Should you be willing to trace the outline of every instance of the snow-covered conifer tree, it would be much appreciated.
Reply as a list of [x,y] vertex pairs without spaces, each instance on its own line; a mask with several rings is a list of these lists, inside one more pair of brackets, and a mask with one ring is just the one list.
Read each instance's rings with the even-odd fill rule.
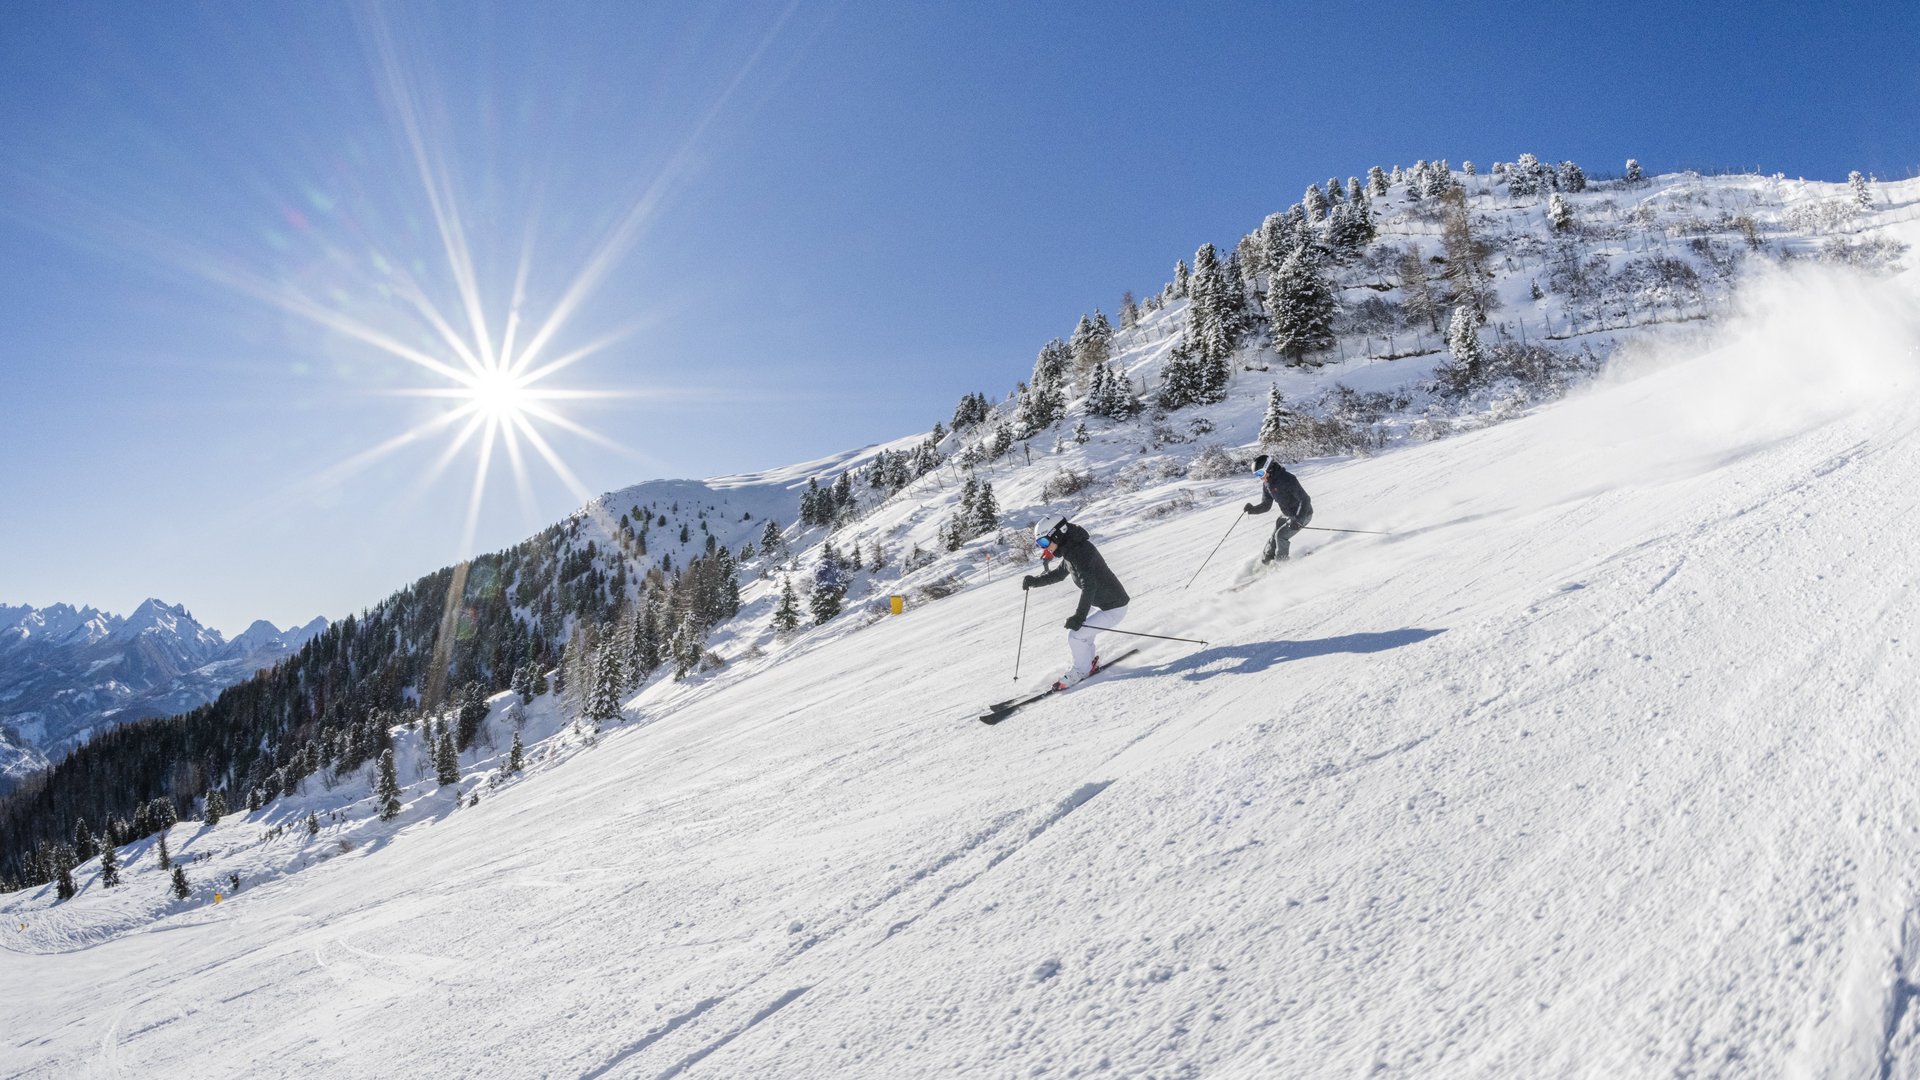
[[1318,186],[1310,185],[1305,192],[1301,204],[1309,221],[1320,221],[1326,216],[1327,208],[1325,195]]
[[1274,348],[1295,364],[1302,363],[1307,355],[1330,347],[1334,341],[1332,327],[1336,304],[1335,293],[1306,246],[1292,254],[1274,275],[1266,301]]
[[436,778],[440,785],[445,786],[458,783],[460,776],[458,759],[451,731],[443,731],[440,736],[435,755]]
[[320,826],[317,815],[314,811],[310,811],[306,823],[307,834],[310,838],[318,835],[320,830]]
[[1184,260],[1177,262],[1172,284],[1176,296],[1187,297],[1190,281],[1190,272]]
[[799,623],[799,609],[791,579],[783,580],[780,599],[772,617],[772,628],[778,632],[786,632],[795,629]]
[[84,818],[80,817],[75,820],[73,839],[73,847],[76,860],[83,862],[93,857],[98,851],[96,841],[90,828]]
[[373,798],[380,799],[380,821],[393,821],[399,811],[399,776],[394,768],[394,750],[383,748],[380,752],[380,778],[374,782]]
[[508,771],[517,773],[523,771],[524,765],[524,753],[521,733],[516,730],[514,736],[509,755],[507,766]]
[[1571,229],[1574,223],[1574,216],[1570,205],[1561,193],[1553,192],[1549,199],[1547,215],[1554,231],[1565,231]]
[[1478,339],[1477,328],[1478,320],[1471,306],[1461,305],[1453,309],[1447,335],[1447,344],[1454,364],[1466,386],[1477,385],[1482,377],[1485,355]]
[[177,865],[173,867],[171,878],[171,890],[176,898],[182,900],[188,899],[191,894],[190,886],[184,872],[183,867]]
[[1867,180],[1859,170],[1850,171],[1848,179],[1852,199],[1856,207],[1862,211],[1870,210],[1872,206],[1872,200]]
[[1469,160],[1464,160],[1462,166],[1462,171],[1465,176],[1473,176],[1477,175],[1476,167],[1473,161]]
[[1636,185],[1644,182],[1644,175],[1640,163],[1635,159],[1629,158],[1625,164],[1624,181],[1630,185]]
[[100,854],[101,872],[101,882],[103,887],[110,888],[115,887],[120,884],[117,852],[111,844],[102,847]]
[[1587,182],[1584,172],[1577,164],[1570,160],[1564,160],[1559,164],[1558,179],[1560,189],[1569,193],[1578,193],[1585,190]]
[[1377,165],[1369,168],[1367,174],[1367,182],[1370,194],[1376,198],[1386,195],[1390,189],[1387,177],[1383,169]]
[[1268,397],[1258,441],[1262,445],[1272,445],[1278,443],[1283,437],[1291,414],[1285,409],[1284,399],[1277,384],[1271,384],[1269,388]]
[[207,793],[205,800],[203,821],[208,826],[217,825],[221,818],[225,816],[227,809],[223,792],[215,790]]
[[614,641],[610,641],[597,652],[593,681],[593,689],[589,696],[585,713],[586,717],[597,722],[611,721],[619,717],[622,688],[622,663]]
[[830,544],[824,548],[820,561],[816,564],[813,577],[813,587],[809,605],[816,625],[822,625],[839,613],[849,582],[844,568]]
[[1000,512],[990,482],[983,482],[980,486],[974,502],[972,517],[970,523],[971,536],[981,536],[998,528]]
[[166,833],[162,831],[158,845],[158,865],[163,870],[168,869],[172,864]]

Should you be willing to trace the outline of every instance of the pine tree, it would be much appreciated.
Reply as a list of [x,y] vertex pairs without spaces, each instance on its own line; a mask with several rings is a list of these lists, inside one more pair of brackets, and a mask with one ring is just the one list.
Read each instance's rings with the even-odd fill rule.
[[1462,383],[1462,388],[1478,384],[1482,377],[1485,357],[1477,335],[1477,322],[1474,310],[1467,305],[1455,307],[1452,314],[1447,335],[1447,344]]
[[443,732],[440,737],[435,758],[437,780],[440,785],[445,786],[458,783],[460,779],[460,772],[457,754],[451,732]]
[[77,861],[84,862],[98,853],[98,847],[90,828],[84,818],[76,818],[73,836],[73,848]]
[[1510,197],[1517,199],[1536,197],[1544,193],[1549,186],[1550,170],[1531,153],[1523,153],[1506,172]]
[[1561,193],[1553,192],[1549,199],[1547,214],[1550,224],[1555,231],[1567,231],[1573,227],[1574,219],[1572,208]]
[[1578,193],[1585,190],[1587,182],[1584,172],[1577,164],[1570,160],[1564,160],[1559,164],[1558,181],[1560,189],[1569,193]]
[[1316,186],[1310,185],[1306,190],[1301,203],[1309,221],[1318,221],[1326,217],[1327,207],[1324,193]]
[[379,816],[382,821],[390,820],[401,812],[400,794],[393,749],[383,751],[379,760],[376,793],[380,806]]
[[1303,246],[1292,254],[1275,274],[1267,298],[1267,309],[1275,349],[1295,364],[1302,363],[1308,354],[1326,349],[1334,343],[1332,325],[1337,301],[1331,285],[1321,273],[1308,248]]
[[1137,326],[1140,316],[1139,306],[1133,293],[1129,290],[1124,292],[1119,311],[1120,325],[1121,330],[1130,331]]
[[309,838],[316,837],[320,830],[320,825],[315,812],[310,811],[306,824],[306,827]]
[[171,888],[174,895],[177,899],[184,900],[188,899],[190,895],[190,887],[184,872],[184,867],[174,865],[171,878]]
[[593,689],[587,702],[586,717],[599,723],[618,719],[620,713],[621,677],[621,664],[615,648],[610,644],[598,651],[593,678]]
[[103,887],[110,888],[118,886],[120,881],[117,852],[111,844],[102,848],[100,853],[101,871],[101,882]]
[[1277,383],[1269,386],[1267,403],[1258,440],[1260,445],[1273,445],[1281,441],[1285,434],[1291,415],[1286,409],[1283,397]]
[[769,518],[763,528],[759,545],[760,550],[764,552],[771,558],[782,541],[781,531],[777,520]]
[[77,891],[77,886],[72,874],[72,865],[63,858],[58,865],[56,885],[56,895],[58,900],[63,901],[72,899]]
[[1367,175],[1367,181],[1370,194],[1376,198],[1386,195],[1390,189],[1385,172],[1378,165],[1369,168]]
[[522,771],[524,767],[524,754],[521,733],[516,729],[510,751],[507,767],[509,771],[517,773]]
[[1863,211],[1871,210],[1872,204],[1872,199],[1867,180],[1859,170],[1850,171],[1848,179],[1852,199],[1858,210]]
[[225,816],[227,811],[224,794],[218,791],[209,791],[205,798],[204,813],[203,820],[205,825],[210,826],[217,825],[221,818]]
[[161,832],[158,846],[158,864],[160,869],[167,870],[172,864],[171,856],[169,851],[166,832]]
[[511,690],[520,697],[522,704],[530,704],[533,698],[532,688],[534,664],[530,661],[514,669],[511,681]]
[[799,610],[791,579],[783,580],[781,596],[772,618],[772,627],[777,632],[789,632],[799,625]]
[[1178,261],[1176,267],[1173,282],[1174,291],[1176,296],[1184,297],[1188,295],[1191,275],[1185,261]]
[[1330,209],[1342,205],[1345,199],[1345,192],[1337,177],[1329,177],[1325,186],[1325,196]]
[[1477,175],[1476,167],[1473,161],[1469,160],[1464,160],[1462,166],[1462,171],[1465,176],[1473,176]]
[[1625,182],[1630,185],[1637,185],[1644,182],[1644,175],[1640,164],[1635,158],[1626,160],[1624,178]]
[[814,617],[816,625],[823,624],[839,613],[848,582],[843,566],[831,546],[827,544],[814,571],[810,610]]
[[972,536],[980,536],[997,529],[999,522],[999,509],[990,482],[983,482],[980,486],[974,505],[970,528]]

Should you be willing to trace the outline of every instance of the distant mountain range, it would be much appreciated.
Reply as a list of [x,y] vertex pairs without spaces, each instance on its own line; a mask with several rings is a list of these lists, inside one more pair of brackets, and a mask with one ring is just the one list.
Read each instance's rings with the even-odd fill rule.
[[219,691],[288,656],[329,625],[324,617],[285,631],[262,619],[231,640],[196,621],[185,607],[149,598],[127,617],[60,603],[44,608],[0,605],[0,792],[4,792],[106,727],[147,717],[181,713],[213,700]]

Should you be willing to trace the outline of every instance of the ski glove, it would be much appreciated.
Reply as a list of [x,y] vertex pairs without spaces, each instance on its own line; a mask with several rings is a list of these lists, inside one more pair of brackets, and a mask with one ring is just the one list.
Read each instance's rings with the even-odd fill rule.
[[1255,505],[1256,504],[1248,503],[1243,506],[1243,514],[1253,514],[1258,513],[1258,511]]
[[1023,591],[1030,590],[1038,584],[1036,577],[1029,575],[1022,578],[1022,585]]
[[1065,623],[1065,628],[1071,631],[1076,631],[1082,628],[1084,621],[1084,616],[1076,614],[1068,618]]

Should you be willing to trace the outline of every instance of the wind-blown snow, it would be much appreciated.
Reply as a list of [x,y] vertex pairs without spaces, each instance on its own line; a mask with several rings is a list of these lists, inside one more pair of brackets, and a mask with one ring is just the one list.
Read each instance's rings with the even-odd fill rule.
[[[1204,649],[1151,641],[1135,662],[989,729],[970,714],[1009,690],[1021,596],[1010,578],[725,675],[705,694],[648,691],[640,722],[611,729],[589,748],[535,703],[528,734],[556,756],[463,809],[419,780],[393,826],[352,817],[305,838],[305,811],[362,797],[365,781],[275,805],[270,818],[172,830],[198,889],[192,901],[168,900],[148,842],[133,847],[127,885],[104,891],[84,867],[81,897],[58,907],[45,887],[0,902],[0,1014],[9,1017],[0,1073],[54,1077],[82,1072],[633,1077],[1162,1076],[1920,1076],[1920,713],[1914,637],[1920,632],[1920,323],[1915,275],[1880,285],[1805,271],[1756,285],[1748,314],[1715,338],[1513,422],[1437,442],[1303,470],[1321,526],[1390,529],[1392,536],[1303,533],[1294,564],[1247,581],[1262,522],[1243,523],[1192,591],[1181,587],[1252,491],[1241,479],[1187,482],[1199,509],[1169,516],[1109,514],[1096,537],[1135,597],[1127,629],[1208,638]],[[1061,662],[1068,590],[1033,593],[1024,660],[1031,673]],[[259,882],[214,905],[213,883],[231,871]]]

